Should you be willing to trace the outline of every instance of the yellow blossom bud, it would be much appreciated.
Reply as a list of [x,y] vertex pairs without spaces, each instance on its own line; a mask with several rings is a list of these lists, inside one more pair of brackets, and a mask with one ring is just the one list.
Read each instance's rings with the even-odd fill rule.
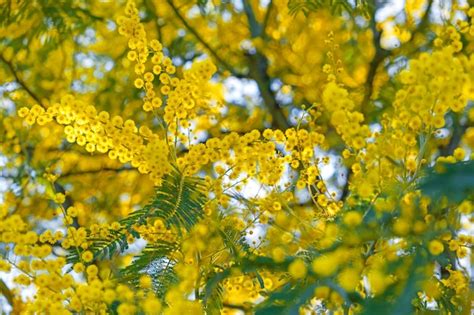
[[428,249],[431,254],[435,256],[439,255],[444,251],[444,247],[443,243],[438,240],[431,240],[428,245]]
[[299,259],[295,259],[290,265],[289,264],[288,271],[292,277],[296,279],[300,279],[305,277],[307,273],[307,269],[306,265],[303,260]]

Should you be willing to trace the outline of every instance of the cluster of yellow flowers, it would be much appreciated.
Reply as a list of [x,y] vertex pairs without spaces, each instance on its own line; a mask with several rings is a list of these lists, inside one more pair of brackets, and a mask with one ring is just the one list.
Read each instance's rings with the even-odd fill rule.
[[[143,109],[147,112],[151,111],[162,106],[162,98],[155,92],[153,83],[155,76],[159,77],[160,81],[163,85],[160,90],[162,95],[167,95],[170,90],[170,83],[172,86],[176,85],[178,79],[171,79],[169,75],[175,73],[176,69],[173,65],[170,57],[165,57],[162,51],[162,45],[155,39],[148,43],[144,26],[140,23],[140,19],[138,15],[138,10],[133,2],[128,2],[126,6],[126,16],[119,17],[117,21],[119,25],[119,33],[127,37],[130,50],[127,55],[128,60],[136,62],[135,68],[135,72],[139,77],[133,82],[136,88],[145,90]],[[151,71],[146,71],[146,65],[150,52],[150,47],[153,55],[151,61],[153,66]]]
[[176,240],[177,236],[174,231],[166,227],[164,223],[161,219],[157,219],[151,224],[141,225],[136,227],[136,230],[144,240],[153,243],[162,240],[171,243]]
[[[78,229],[69,226],[66,237],[59,231],[52,233],[49,229],[39,235],[29,229],[28,224],[18,215],[7,216],[6,210],[1,212],[0,241],[13,249],[12,254],[0,260],[0,271],[6,272],[15,271],[17,275],[13,281],[22,287],[34,285],[36,290],[34,298],[24,305],[18,301],[17,310],[26,313],[45,313],[66,314],[83,311],[106,314],[110,305],[116,300],[122,301],[117,310],[119,314],[135,314],[138,308],[148,314],[156,314],[161,308],[161,302],[151,291],[151,283],[148,276],[143,276],[140,280],[140,291],[135,291],[124,285],[118,285],[109,277],[111,271],[106,268],[99,269],[97,265],[89,263],[93,260],[93,254],[87,249],[91,243],[90,238],[101,237],[106,237],[111,229],[119,229],[120,225],[116,223],[109,225],[91,225],[89,234],[83,226]],[[79,262],[74,264],[72,268],[66,268],[67,262],[64,257],[51,258],[52,248],[57,242],[65,250],[72,248],[84,248]],[[76,282],[77,276],[82,277],[87,281]],[[66,212],[73,215],[74,208],[70,207]],[[54,201],[58,202],[55,195]]]
[[143,174],[149,174],[156,185],[160,184],[162,177],[170,171],[171,167],[168,159],[169,147],[167,142],[154,133],[146,126],[137,127],[133,120],[124,120],[119,116],[110,117],[108,113],[104,111],[97,113],[95,107],[87,104],[71,95],[66,95],[61,98],[61,102],[51,105],[46,111],[37,105],[30,110],[26,107],[19,109],[19,115],[29,121],[40,123],[44,119],[50,120],[55,119],[59,124],[66,125],[64,131],[68,141],[85,147],[86,151],[92,153],[96,151],[100,153],[107,153],[111,159],[117,159],[122,163],[129,163]]
[[189,150],[189,153],[177,160],[179,166],[186,170],[186,173],[190,175],[197,173],[202,167],[210,163],[222,162],[227,166],[227,170],[220,166],[216,166],[218,172],[222,174],[227,173],[231,179],[236,179],[240,174],[245,173],[252,175],[259,175],[259,180],[266,184],[274,184],[278,182],[282,174],[283,168],[283,158],[276,153],[276,143],[260,141],[261,136],[259,131],[255,130],[240,137],[237,133],[231,133],[225,136],[221,139],[215,138],[210,139],[204,144],[192,145]]
[[326,86],[323,92],[322,99],[325,110],[331,115],[331,124],[335,127],[337,132],[348,145],[352,149],[359,150],[365,147],[366,143],[365,139],[370,136],[370,130],[367,125],[361,125],[364,120],[364,116],[359,112],[354,110],[355,105],[348,93],[344,88],[339,86],[334,81],[330,81]]
[[[399,185],[398,174],[403,174],[403,181],[408,182],[415,177],[419,169],[428,162],[425,158],[433,154],[433,148],[428,147],[427,143],[436,136],[440,129],[446,125],[445,116],[448,111],[460,112],[467,106],[467,98],[471,97],[472,81],[471,77],[472,59],[454,55],[455,51],[451,46],[447,46],[431,54],[423,53],[416,59],[410,61],[408,68],[400,72],[399,79],[403,86],[396,94],[392,110],[386,112],[382,121],[382,132],[370,133],[367,125],[358,128],[363,131],[363,136],[350,137],[351,141],[365,143],[369,135],[374,138],[364,145],[366,150],[355,155],[346,150],[343,155],[349,160],[353,155],[356,159],[351,168],[354,175],[352,184],[358,187],[358,192],[361,197],[372,197],[377,192],[381,192],[394,185]],[[457,148],[452,157],[440,157],[438,161],[449,161],[454,162],[465,158],[464,149]],[[347,92],[340,92],[342,96],[338,99],[347,99]],[[336,90],[343,91],[341,87],[336,87],[334,83],[329,83]],[[346,120],[342,128],[352,125]],[[363,116],[352,123],[357,125],[357,121],[363,121]],[[346,113],[340,113],[341,118],[350,114]]]
[[[402,131],[405,137],[413,139],[407,142],[407,146],[415,140],[413,136],[421,131],[429,132],[436,128],[442,128],[445,124],[444,116],[448,110],[459,112],[467,105],[467,93],[471,88],[471,81],[464,68],[471,68],[472,60],[464,60],[454,56],[454,50],[452,46],[448,46],[431,54],[425,53],[421,54],[418,59],[410,61],[408,68],[400,73],[400,81],[405,87],[397,91],[396,98],[393,104],[396,114],[392,121],[393,128]],[[407,126],[406,130],[400,126]]]
[[[135,87],[145,91],[143,109],[147,112],[162,107],[164,97],[166,101],[163,118],[167,125],[168,131],[180,138],[181,142],[186,143],[188,133],[179,131],[180,126],[186,130],[191,126],[189,120],[196,119],[198,113],[207,112],[213,115],[218,115],[222,105],[219,99],[213,97],[213,88],[209,81],[217,69],[210,59],[198,62],[194,62],[190,69],[184,70],[181,78],[175,75],[177,71],[171,59],[163,54],[161,43],[155,39],[147,42],[147,35],[138,15],[138,11],[134,3],[129,1],[126,6],[126,16],[118,17],[119,33],[127,37],[130,50],[127,55],[128,60],[136,62],[135,73],[140,76],[134,82]],[[158,94],[154,89],[155,78],[159,80],[161,86]],[[151,69],[147,72],[147,62],[150,58],[151,62]],[[150,51],[152,55],[149,59]]]
[[[285,131],[267,129],[261,134],[256,130],[240,136],[236,133],[230,133],[221,139],[215,138],[210,139],[204,144],[192,145],[187,154],[177,159],[178,166],[185,171],[185,174],[190,176],[195,174],[208,164],[213,164],[215,171],[219,176],[214,182],[212,191],[216,193],[216,198],[223,205],[227,204],[228,196],[223,194],[221,178],[226,175],[230,180],[236,180],[242,176],[255,177],[261,184],[272,186],[283,182],[285,173],[289,167],[299,171],[299,176],[295,186],[299,189],[309,188],[315,205],[327,215],[332,217],[339,211],[341,204],[334,200],[334,196],[330,195],[323,180],[320,176],[320,167],[329,162],[326,158],[315,157],[315,148],[323,145],[325,138],[321,133],[304,129],[289,128]],[[271,211],[272,207],[263,207],[267,210]],[[290,183],[286,183],[287,189]]]
[[[184,71],[183,78],[175,81],[170,80],[175,83],[167,94],[168,96],[163,117],[167,125],[170,132],[175,135],[185,144],[188,139],[188,131],[190,127],[190,121],[197,118],[198,113],[207,113],[212,116],[218,115],[222,105],[218,99],[211,99],[212,93],[212,85],[208,82],[216,70],[215,65],[209,60],[194,62],[190,69]],[[180,126],[184,129],[180,133]]]

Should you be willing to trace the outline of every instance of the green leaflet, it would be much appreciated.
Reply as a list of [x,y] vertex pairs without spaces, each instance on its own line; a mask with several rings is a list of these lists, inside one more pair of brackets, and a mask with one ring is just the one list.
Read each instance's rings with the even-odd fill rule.
[[203,216],[202,208],[206,200],[206,196],[204,192],[205,187],[201,179],[182,175],[176,168],[171,173],[166,176],[163,181],[163,185],[156,190],[155,195],[151,203],[143,208],[132,213],[119,222],[124,226],[130,227],[136,224],[144,224],[148,218],[162,218],[168,227],[176,227],[179,233],[182,227],[189,231]]
[[168,288],[170,284],[175,283],[177,279],[173,269],[175,262],[170,258],[170,254],[178,248],[178,244],[174,242],[158,241],[160,242],[148,244],[140,254],[135,257],[130,265],[120,271],[118,278],[119,281],[138,287],[140,277],[145,274],[150,275],[153,280],[154,291],[160,296],[164,295],[166,288]]
[[459,201],[465,198],[474,191],[474,161],[467,161],[454,164],[447,164],[442,166],[442,172],[436,172],[435,169],[430,169],[427,175],[420,184],[420,188],[423,192],[425,194],[434,198],[439,197],[443,195],[454,201]]
[[1,278],[0,281],[0,295],[3,295],[12,308],[14,305],[14,297],[12,292]]

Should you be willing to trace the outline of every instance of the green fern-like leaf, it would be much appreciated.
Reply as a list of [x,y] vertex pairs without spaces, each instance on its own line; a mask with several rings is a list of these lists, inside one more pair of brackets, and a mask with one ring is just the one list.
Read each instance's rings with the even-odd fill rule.
[[227,226],[219,230],[219,232],[225,245],[233,256],[236,257],[240,256],[244,254],[249,254],[251,250],[249,246],[244,237],[245,233],[241,232],[230,226]]
[[[104,238],[96,238],[90,239],[92,243],[88,250],[92,251],[95,259],[108,257],[110,259],[114,254],[124,252],[128,247],[127,234],[131,234],[138,239],[140,235],[135,231],[134,227],[138,225],[146,224],[148,219],[155,218],[160,218],[164,221],[168,228],[173,227],[180,233],[182,228],[189,231],[203,216],[202,208],[206,200],[206,196],[204,192],[204,187],[203,180],[199,178],[184,176],[179,170],[175,169],[163,179],[163,183],[161,187],[157,188],[155,195],[150,204],[140,209],[133,212],[126,217],[119,221],[122,228],[119,230],[111,230],[108,237]],[[79,248],[73,248],[67,256],[68,263],[74,263],[80,261],[80,255],[83,250]]]
[[224,288],[222,284],[221,283],[217,283],[215,287],[213,289],[210,295],[207,297],[206,302],[205,309],[206,307],[206,314],[213,315],[220,315],[223,307],[223,300]]
[[174,271],[175,261],[167,259],[163,259],[156,262],[156,264],[151,267],[150,271],[149,271],[152,277],[153,281],[153,289],[156,295],[163,298],[170,287],[178,282],[178,277]]
[[215,311],[222,307],[222,298],[223,292],[222,281],[228,277],[229,277],[231,273],[231,269],[230,268],[218,273],[209,274],[203,294],[202,300],[205,306],[206,306],[206,310],[210,313],[214,313],[221,314]]
[[472,194],[474,191],[474,161],[467,161],[453,164],[442,165],[438,165],[438,167],[427,170],[427,176],[421,180],[420,187],[423,193],[436,199],[442,196],[446,196],[450,199],[456,201],[460,201]]
[[[115,252],[122,252],[128,249],[128,244],[126,234],[124,230],[110,230],[108,236],[103,238],[88,238],[92,242],[91,246],[87,249],[92,252],[94,256],[94,260],[99,259],[106,258],[111,259]],[[75,248],[70,250],[69,254],[67,255],[67,259],[68,263],[75,263],[81,261],[80,256],[84,250],[79,248]]]
[[130,227],[137,224],[144,224],[148,218],[162,218],[168,227],[175,227],[179,229],[183,227],[187,230],[191,229],[203,215],[202,208],[206,199],[204,192],[204,185],[202,179],[198,178],[185,176],[175,168],[172,173],[168,174],[163,181],[163,185],[155,191],[155,196],[151,203],[145,207],[132,213],[120,222],[123,226]]
[[160,264],[160,262],[168,261],[173,261],[169,258],[171,253],[177,249],[177,242],[172,242],[160,241],[156,243],[148,244],[139,255],[135,256],[131,264],[120,271],[119,280],[138,287],[138,282],[141,275],[146,274],[150,274],[154,279],[155,275],[153,272]]

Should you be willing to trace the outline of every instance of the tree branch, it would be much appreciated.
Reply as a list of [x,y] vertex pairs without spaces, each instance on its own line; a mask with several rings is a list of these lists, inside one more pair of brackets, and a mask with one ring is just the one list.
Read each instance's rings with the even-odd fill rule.
[[250,54],[247,55],[249,62],[249,76],[256,81],[260,93],[264,103],[272,117],[273,118],[272,125],[273,128],[277,128],[283,130],[287,129],[289,126],[288,122],[279,105],[276,100],[275,96],[270,86],[270,78],[267,73],[268,66],[267,59],[261,54],[258,52],[252,55]]
[[171,7],[175,14],[185,27],[209,52],[213,56],[217,62],[227,70],[233,75],[240,78],[242,75],[236,72],[224,59],[220,57],[214,49],[210,47],[210,46],[200,35],[186,20],[183,16],[179,11],[179,10],[174,4],[172,0],[167,0],[167,2]]
[[[455,123],[453,127],[453,132],[449,141],[448,144],[440,149],[440,156],[448,156],[453,154],[455,149],[459,146],[460,143],[465,132],[469,126],[466,122],[466,124]],[[454,118],[458,123],[459,119]]]
[[254,38],[258,37],[262,35],[262,31],[263,29],[256,19],[256,18],[250,3],[246,0],[243,0],[243,2],[244,10],[248,20],[250,32],[251,32],[251,37]]
[[369,65],[369,69],[365,85],[366,85],[366,90],[363,104],[366,104],[370,99],[373,92],[373,85],[377,70],[379,66],[385,58],[390,55],[390,51],[386,50],[382,48],[380,43],[381,37],[381,32],[378,31],[376,26],[375,15],[377,11],[377,8],[375,8],[372,15],[370,22],[370,27],[372,31],[373,35],[373,45],[375,49],[375,54]]
[[[255,54],[247,54],[249,62],[249,76],[256,81],[259,91],[266,106],[273,119],[272,123],[272,127],[284,130],[288,128],[289,126],[287,119],[283,113],[282,110],[276,100],[275,94],[271,89],[271,80],[268,74],[268,60],[264,55],[257,51]],[[248,20],[251,37],[254,38],[263,36],[263,28],[257,21],[250,3],[246,0],[243,1],[244,6],[244,10]],[[270,6],[268,10],[272,9]]]
[[[392,54],[392,51],[382,48],[380,42],[381,36],[381,32],[378,31],[376,27],[375,15],[378,8],[375,8],[370,21],[370,27],[373,33],[373,44],[375,48],[376,52],[374,57],[370,63],[367,77],[365,85],[366,85],[366,91],[364,99],[364,104],[368,102],[373,92],[373,84],[379,65],[388,57]],[[414,30],[410,39],[406,44],[413,42],[416,35],[423,30],[429,22],[429,15],[433,4],[433,0],[429,0],[428,4],[424,14],[415,30]]]
[[7,65],[7,66],[14,77],[16,82],[30,95],[30,97],[34,99],[40,106],[44,108],[44,106],[40,99],[26,84],[19,76],[14,67],[12,63],[5,58],[1,53],[0,56],[0,60]]

